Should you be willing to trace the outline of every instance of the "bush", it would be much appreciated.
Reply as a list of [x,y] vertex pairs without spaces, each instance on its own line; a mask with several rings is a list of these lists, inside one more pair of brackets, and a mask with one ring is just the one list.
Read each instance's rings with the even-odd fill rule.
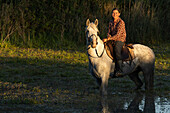
[[61,48],[61,46],[72,47],[81,45],[85,45],[85,35],[84,31],[85,27],[85,21],[89,18],[92,22],[97,18],[99,21],[99,29],[101,34],[101,38],[105,38],[107,33],[108,23],[111,18],[111,11],[114,7],[118,7],[121,11],[121,18],[126,22],[127,40],[129,42],[138,43],[153,44],[158,43],[161,41],[167,41],[169,37],[169,25],[168,21],[169,16],[168,9],[168,1],[164,0],[160,1],[156,0],[138,0],[134,1],[128,0],[114,0],[116,1],[108,0],[109,1],[101,0],[53,0],[47,1],[49,0],[7,0],[4,2],[0,1],[0,40],[2,45],[6,41],[17,46],[44,48]]

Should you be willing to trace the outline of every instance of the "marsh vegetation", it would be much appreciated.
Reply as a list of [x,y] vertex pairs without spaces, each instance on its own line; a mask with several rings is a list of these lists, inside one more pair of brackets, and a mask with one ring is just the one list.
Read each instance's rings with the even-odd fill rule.
[[113,7],[119,8],[121,12],[121,18],[125,21],[127,33],[127,39],[128,43],[142,43],[148,45],[154,44],[158,44],[169,41],[169,20],[170,14],[168,13],[169,9],[168,5],[170,1],[166,0],[104,0],[68,0],[33,0],[5,0],[7,1],[0,0],[0,43],[9,43],[13,44],[17,46],[27,47],[42,48],[65,48],[69,49],[85,45],[85,35],[84,31],[85,27],[85,23],[88,18],[92,21],[98,19],[100,24],[99,25],[100,37],[105,38],[107,33],[108,24],[111,18],[111,11]]
[[[110,19],[110,13],[113,7],[117,7],[121,9],[121,16],[124,20],[126,24],[128,43],[141,43],[150,47],[154,50],[156,57],[154,85],[154,97],[155,109],[160,107],[164,113],[169,110],[170,95],[170,77],[169,79],[170,68],[169,33],[169,12],[168,5],[169,1],[165,0],[123,0],[72,0],[67,1],[65,0],[5,0],[7,1],[0,0],[0,106],[0,111],[3,112],[55,112],[97,112],[101,112],[103,106],[100,99],[99,91],[92,76],[89,74],[88,67],[88,62],[85,45],[85,22],[88,18],[91,20],[98,19],[99,23],[100,37],[105,38],[107,31],[108,23]],[[109,80],[108,97],[108,107],[110,111],[122,110],[127,110],[129,105],[135,97],[136,93],[132,90],[135,86],[131,80],[127,77],[114,79]],[[148,98],[142,101],[143,96],[139,96],[142,103]],[[140,107],[140,111],[145,109]],[[141,91],[142,95],[144,92],[142,89]]]

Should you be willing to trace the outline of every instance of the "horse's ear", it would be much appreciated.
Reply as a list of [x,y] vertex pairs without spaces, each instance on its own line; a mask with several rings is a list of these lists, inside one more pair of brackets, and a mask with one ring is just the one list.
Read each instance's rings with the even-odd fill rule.
[[96,19],[94,23],[97,27],[98,24],[98,19]]
[[86,25],[87,26],[89,26],[90,22],[89,18],[88,20],[87,18]]

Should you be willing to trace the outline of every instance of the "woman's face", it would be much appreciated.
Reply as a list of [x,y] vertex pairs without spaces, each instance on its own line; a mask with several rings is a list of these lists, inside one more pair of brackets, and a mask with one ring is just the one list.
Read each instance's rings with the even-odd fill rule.
[[112,16],[114,19],[118,19],[120,15],[120,14],[118,10],[113,10],[112,15]]

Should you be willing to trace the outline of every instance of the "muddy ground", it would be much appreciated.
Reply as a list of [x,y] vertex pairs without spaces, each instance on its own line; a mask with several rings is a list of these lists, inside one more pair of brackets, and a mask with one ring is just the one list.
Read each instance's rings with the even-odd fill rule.
[[[37,51],[30,56],[30,50],[26,49],[18,50],[12,53],[10,52],[15,50],[1,49],[0,64],[0,112],[5,113],[61,113],[98,113],[102,112],[119,113],[134,113],[153,112],[160,113],[158,112],[166,113],[170,112],[170,71],[168,67],[169,65],[169,58],[162,58],[161,60],[157,60],[156,63],[154,82],[154,91],[151,93],[146,92],[143,85],[141,90],[135,92],[135,84],[126,76],[122,78],[109,79],[108,92],[108,97],[100,97],[98,87],[93,77],[89,74],[88,67],[88,61],[84,55],[85,53],[80,54],[76,51],[72,58],[73,51],[69,53],[70,57],[63,60],[64,56],[60,56],[67,53],[59,51],[56,52],[51,50],[50,51],[38,50],[31,50],[32,51]],[[142,72],[140,76],[143,81]]]

